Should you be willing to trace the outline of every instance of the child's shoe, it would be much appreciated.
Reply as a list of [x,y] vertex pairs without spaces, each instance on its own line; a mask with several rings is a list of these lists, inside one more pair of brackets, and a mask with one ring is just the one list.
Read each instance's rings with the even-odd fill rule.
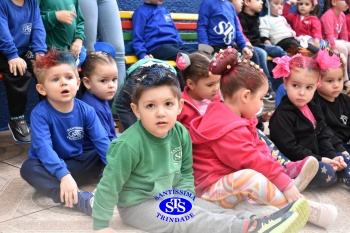
[[300,161],[294,162],[289,162],[286,166],[285,173],[291,177],[292,179],[295,178],[294,183],[297,188],[301,192],[304,190],[314,177],[316,174],[319,168],[319,164],[316,158],[312,156],[309,156]]
[[285,207],[269,216],[259,218],[251,221],[246,232],[263,233],[267,232],[274,233],[297,233],[303,228],[306,223],[307,219],[309,215],[309,206],[307,202],[304,198],[301,198],[289,204]]
[[337,217],[338,213],[337,208],[334,206],[330,204],[325,204],[312,201],[308,200],[308,203],[310,207],[310,213],[308,221],[309,222],[321,227],[326,228],[334,223]]
[[92,193],[85,191],[79,191],[78,194],[78,203],[73,206],[78,210],[89,215],[90,217],[92,214],[92,201],[94,196]]

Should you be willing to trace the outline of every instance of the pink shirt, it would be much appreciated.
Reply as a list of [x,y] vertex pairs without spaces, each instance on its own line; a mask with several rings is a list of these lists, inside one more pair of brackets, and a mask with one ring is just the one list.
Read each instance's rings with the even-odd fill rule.
[[298,107],[299,109],[303,114],[306,118],[310,120],[314,127],[315,129],[316,127],[317,122],[314,116],[311,111],[307,105],[304,106],[300,107]]
[[321,18],[322,27],[323,29],[323,38],[329,42],[332,48],[335,48],[335,40],[337,39],[341,39],[347,41],[348,41],[348,32],[346,22],[345,15],[342,11],[337,17],[333,9],[330,9],[325,12]]

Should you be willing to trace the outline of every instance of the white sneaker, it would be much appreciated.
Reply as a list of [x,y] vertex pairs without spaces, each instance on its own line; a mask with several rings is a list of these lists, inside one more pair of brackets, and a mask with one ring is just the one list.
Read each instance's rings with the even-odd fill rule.
[[325,204],[308,200],[309,205],[310,209],[310,213],[308,221],[309,222],[321,227],[326,228],[334,223],[337,217],[338,213],[337,208],[334,206],[330,204]]
[[239,210],[243,210],[248,211],[256,215],[257,216],[268,216],[275,212],[277,212],[279,209],[273,206],[269,205],[263,205],[259,204],[251,203],[248,201],[241,201],[235,205],[233,209],[238,211]]

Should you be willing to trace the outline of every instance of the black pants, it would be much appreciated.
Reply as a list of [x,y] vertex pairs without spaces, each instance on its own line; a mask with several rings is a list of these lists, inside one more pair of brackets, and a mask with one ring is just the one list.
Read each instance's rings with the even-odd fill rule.
[[3,76],[3,78],[7,94],[8,103],[8,107],[11,117],[15,117],[20,116],[24,114],[26,109],[27,98],[28,88],[32,77],[33,71],[31,59],[33,59],[32,55],[33,54],[29,51],[20,56],[27,64],[27,69],[25,73],[21,76],[17,70],[17,76],[15,76],[10,72],[7,58],[2,54],[0,54],[0,72]]
[[[298,41],[295,38],[291,37],[282,40],[275,45],[282,47],[283,50],[288,51],[288,50],[291,46],[291,45],[297,48],[302,47]],[[308,50],[315,54],[319,51],[319,48],[309,43],[307,49]]]
[[162,45],[150,52],[150,55],[151,53],[153,57],[162,60],[171,60],[175,61],[179,52],[189,54],[193,52],[197,51],[197,50],[191,47],[185,45],[171,44],[165,44],[163,45]]

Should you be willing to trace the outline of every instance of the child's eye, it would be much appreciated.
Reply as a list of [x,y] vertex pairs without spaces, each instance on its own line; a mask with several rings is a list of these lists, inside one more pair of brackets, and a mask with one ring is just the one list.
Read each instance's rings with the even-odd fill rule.
[[56,77],[52,79],[53,82],[57,82],[59,79],[60,78]]
[[291,85],[296,88],[299,87],[299,86],[300,85],[296,84]]
[[171,102],[166,102],[165,105],[169,107],[170,107],[174,104]]
[[343,77],[342,77],[338,79],[339,82],[343,80]]
[[328,83],[332,83],[334,81],[332,80],[327,80]]
[[68,80],[74,79],[72,78],[74,77],[70,75],[66,77]]
[[105,83],[108,81],[106,79],[102,79],[101,81],[100,79],[100,82]]
[[118,80],[118,78],[113,78],[112,80],[113,82],[117,82]]
[[149,104],[145,107],[148,108],[154,108],[155,105],[153,104]]
[[308,90],[312,90],[314,88],[311,86],[307,86],[306,89]]

